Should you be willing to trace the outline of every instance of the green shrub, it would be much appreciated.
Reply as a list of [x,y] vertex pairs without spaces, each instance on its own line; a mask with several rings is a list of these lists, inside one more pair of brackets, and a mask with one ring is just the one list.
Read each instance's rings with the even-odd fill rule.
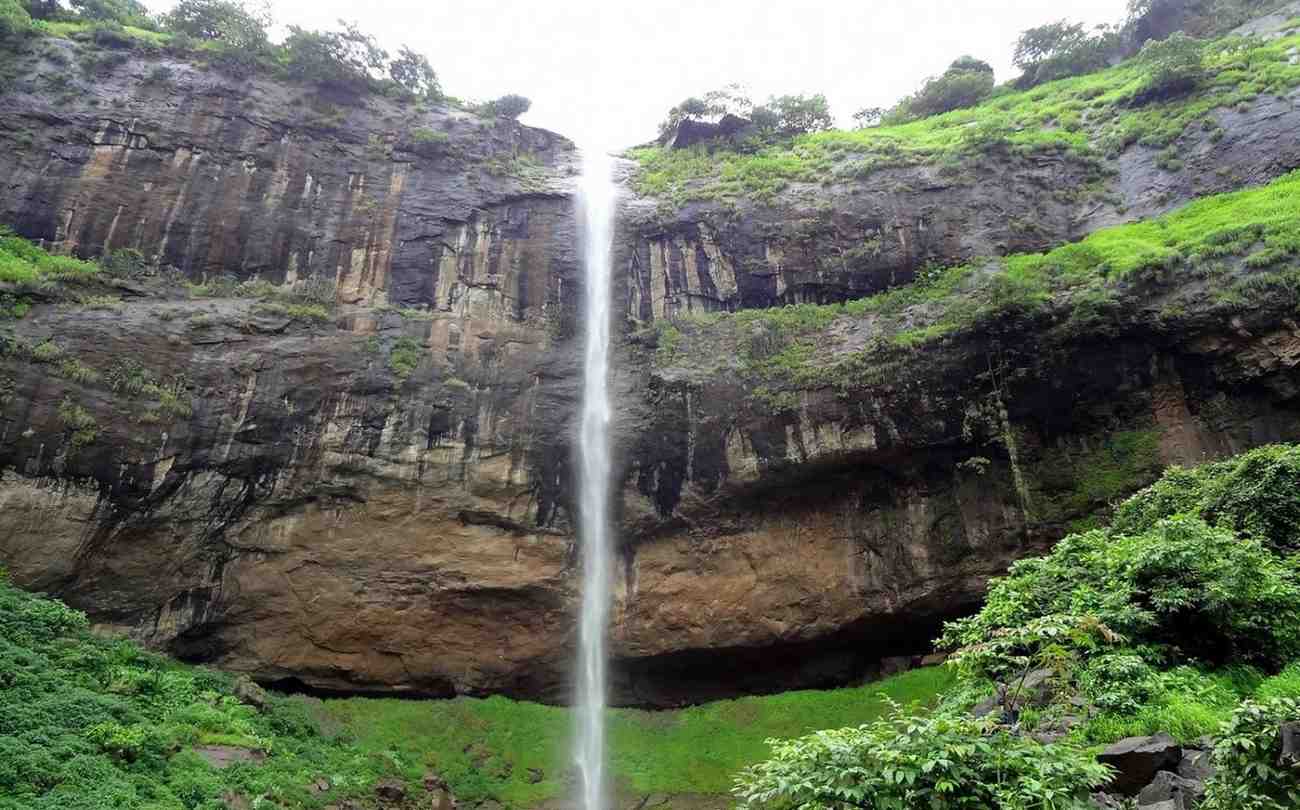
[[71,446],[74,450],[92,443],[97,439],[99,430],[97,422],[87,410],[65,397],[58,408],[58,414],[71,438]]
[[289,25],[289,36],[284,40],[285,68],[290,78],[353,93],[363,92],[373,86],[375,74],[386,66],[387,54],[372,37],[359,31],[356,26],[339,21],[344,30],[331,32],[311,31]]
[[[997,679],[1015,671],[1064,659],[1086,658],[1109,645],[1125,642],[1160,646],[1169,653],[1210,662],[1234,661],[1275,668],[1300,653],[1300,586],[1295,568],[1285,564],[1256,540],[1239,538],[1225,530],[1212,528],[1196,517],[1175,516],[1138,535],[1121,535],[1104,529],[1068,536],[1046,557],[1019,561],[1005,577],[992,583],[985,606],[977,615],[947,625],[941,644],[957,651],[953,660],[967,675]],[[1049,628],[1036,634],[1029,631],[1039,627]]]
[[1192,469],[1172,468],[1156,483],[1127,500],[1116,509],[1113,526],[1116,531],[1130,534],[1148,531],[1161,520],[1176,514],[1200,514],[1206,521],[1255,538],[1274,549],[1287,553],[1300,551],[1300,445],[1276,445],[1254,449],[1231,459]]
[[770,740],[772,758],[744,770],[737,778],[734,792],[745,808],[863,808],[867,810],[922,807],[938,810],[973,809],[1020,810],[1027,808],[1084,808],[1089,791],[1109,781],[1110,771],[1082,750],[1066,744],[1045,745],[996,727],[989,721],[958,715],[919,716],[898,711],[890,717],[859,727],[820,732],[790,741]]
[[1104,25],[1090,34],[1082,24],[1061,20],[1023,31],[1015,47],[1013,63],[1024,72],[1017,86],[1028,88],[1051,81],[1098,71],[1108,66],[1110,56],[1115,53],[1119,44],[1119,32],[1115,29]]
[[958,60],[941,76],[931,78],[913,95],[903,100],[888,116],[889,121],[896,123],[929,117],[976,105],[991,95],[995,86],[994,73],[986,64],[967,57]]
[[419,366],[426,352],[420,342],[410,337],[403,337],[396,340],[389,353],[388,364],[399,383],[405,381]]
[[1164,40],[1147,42],[1136,59],[1143,73],[1143,83],[1136,97],[1138,101],[1143,102],[1187,92],[1194,88],[1204,75],[1204,45],[1179,31]]
[[1281,748],[1279,725],[1289,722],[1300,722],[1300,700],[1293,698],[1275,698],[1261,702],[1247,701],[1236,710],[1220,732],[1212,758],[1216,772],[1207,784],[1207,792],[1201,807],[1207,810],[1288,810],[1300,806],[1300,763],[1285,763],[1280,760]]

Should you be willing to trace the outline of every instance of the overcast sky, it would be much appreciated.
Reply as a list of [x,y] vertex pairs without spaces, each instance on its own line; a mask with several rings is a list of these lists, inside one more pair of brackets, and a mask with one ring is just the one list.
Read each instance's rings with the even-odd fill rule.
[[[1064,17],[1092,24],[1119,21],[1125,14],[1126,0],[863,0],[831,2],[748,0],[489,0],[271,0],[277,23],[331,29],[340,17],[358,22],[392,52],[404,43],[428,55],[447,93],[471,100],[515,92],[534,100],[523,122],[553,130],[590,145],[617,149],[651,139],[666,110],[686,97],[739,81],[759,100],[773,94],[825,92],[840,123],[849,125],[854,111],[865,106],[888,106],[965,52],[994,64],[1000,81],[1014,76],[1009,57],[1020,30]],[[172,0],[149,0],[154,9],[169,9]]]

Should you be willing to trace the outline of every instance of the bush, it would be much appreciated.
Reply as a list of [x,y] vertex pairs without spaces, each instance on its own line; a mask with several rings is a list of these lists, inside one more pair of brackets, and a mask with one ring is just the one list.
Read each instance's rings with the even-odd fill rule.
[[814,132],[827,131],[834,128],[834,121],[826,97],[820,93],[812,96],[790,95],[769,98],[765,105],[754,109],[750,115],[752,122],[761,130],[778,133],[786,136]]
[[1200,515],[1208,522],[1257,539],[1274,550],[1284,553],[1300,552],[1300,446],[1275,445],[1255,449],[1226,461],[1209,464],[1196,469],[1170,468],[1159,481],[1130,498],[1117,508],[1112,526],[1116,532],[1132,534],[1148,531],[1161,520],[1180,513]]
[[16,38],[24,35],[32,29],[32,19],[26,8],[19,4],[18,0],[0,0],[0,39]]
[[1214,775],[1207,784],[1207,792],[1201,807],[1205,810],[1288,810],[1300,806],[1300,763],[1281,762],[1280,724],[1300,721],[1300,700],[1293,698],[1276,698],[1260,702],[1248,700],[1237,709],[1222,730],[1213,753]]
[[1253,663],[1273,669],[1300,653],[1300,586],[1296,571],[1253,539],[1239,539],[1226,530],[1212,528],[1196,517],[1178,516],[1160,522],[1143,535],[1127,536],[1101,529],[1067,537],[1046,557],[1017,562],[1006,577],[993,583],[982,612],[946,626],[941,644],[957,651],[953,660],[967,675],[997,679],[1015,671],[1050,664],[1053,660],[1086,659],[1107,646],[1126,642],[1156,646],[1166,654],[1213,662]]
[[991,808],[1011,810],[1033,807],[1083,807],[1089,791],[1109,781],[1111,771],[1080,749],[1066,744],[1045,745],[993,726],[992,720],[956,715],[915,716],[896,710],[893,716],[860,727],[820,732],[790,741],[769,740],[771,759],[744,770],[736,779],[735,795],[749,808],[902,808],[923,807],[938,810],[961,808]]
[[1143,46],[1137,60],[1142,69],[1144,77],[1143,84],[1134,99],[1140,103],[1181,94],[1194,89],[1204,74],[1204,49],[1200,42],[1178,32],[1161,41],[1152,41]]
[[994,74],[987,64],[966,55],[956,60],[944,74],[929,79],[917,93],[901,101],[888,115],[889,122],[898,123],[940,114],[963,108],[973,106],[991,95],[995,85]]
[[513,94],[508,94],[489,102],[484,107],[484,112],[489,115],[502,117],[512,120],[516,120],[531,108],[531,101],[524,96]]

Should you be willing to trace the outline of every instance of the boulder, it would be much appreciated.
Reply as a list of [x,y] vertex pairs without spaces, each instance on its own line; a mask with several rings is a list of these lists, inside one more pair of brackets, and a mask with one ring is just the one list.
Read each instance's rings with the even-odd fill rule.
[[1281,743],[1281,752],[1278,765],[1285,767],[1293,767],[1300,764],[1300,722],[1289,722],[1281,725],[1279,732]]
[[242,703],[256,709],[260,712],[265,712],[270,704],[270,694],[246,675],[241,675],[234,681],[233,692],[235,697]]
[[679,149],[717,138],[734,135],[751,126],[751,121],[728,113],[715,123],[690,119],[683,119],[663,138],[662,143],[672,149]]
[[1188,750],[1184,752],[1182,760],[1179,764],[1177,771],[1178,775],[1186,779],[1202,782],[1208,781],[1213,775],[1215,770],[1212,763],[1212,750]]
[[377,797],[384,801],[397,802],[403,801],[406,797],[407,793],[406,786],[400,781],[395,779],[387,778],[379,781],[375,787],[375,793]]
[[1175,810],[1190,810],[1195,807],[1205,792],[1205,785],[1198,781],[1187,779],[1169,771],[1160,771],[1151,782],[1138,793],[1138,808],[1161,806],[1164,802],[1172,802]]
[[1107,792],[1122,794],[1126,796],[1135,796],[1154,779],[1160,771],[1176,770],[1182,759],[1182,747],[1169,735],[1162,732],[1152,736],[1126,738],[1106,748],[1098,757],[1099,761],[1115,769],[1117,775],[1106,788]]
[[263,752],[241,747],[217,745],[199,746],[194,749],[195,753],[213,767],[217,769],[223,769],[240,762],[261,762],[267,757]]

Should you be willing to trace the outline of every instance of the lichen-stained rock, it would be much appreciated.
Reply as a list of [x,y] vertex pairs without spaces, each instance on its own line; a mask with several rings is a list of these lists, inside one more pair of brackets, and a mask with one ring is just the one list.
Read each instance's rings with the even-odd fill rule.
[[[5,179],[0,222],[65,252],[96,256],[110,249],[137,248],[159,266],[174,266],[191,278],[228,274],[282,283],[320,276],[337,281],[341,300],[351,303],[447,306],[434,297],[471,284],[487,285],[513,275],[500,293],[518,308],[539,307],[547,295],[545,256],[555,242],[572,237],[567,193],[574,164],[574,146],[561,136],[501,119],[493,122],[451,108],[402,105],[380,96],[334,100],[309,86],[231,77],[167,57],[127,60],[111,72],[84,79],[66,66],[92,46],[51,38],[16,59],[19,79],[0,92],[5,119],[0,126],[0,171]],[[46,79],[56,73],[80,84],[73,99],[50,91]],[[153,79],[159,69],[169,72],[166,85]],[[478,271],[477,282],[466,282],[466,268]],[[461,271],[443,278],[453,264]]]

